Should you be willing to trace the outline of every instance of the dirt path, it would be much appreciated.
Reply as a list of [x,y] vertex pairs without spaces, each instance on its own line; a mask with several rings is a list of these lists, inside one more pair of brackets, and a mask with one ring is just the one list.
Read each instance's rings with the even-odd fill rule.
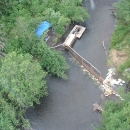
[[[41,99],[41,105],[35,105],[35,108],[28,109],[26,115],[32,125],[33,129],[38,130],[93,130],[92,124],[97,125],[100,121],[100,114],[93,112],[93,103],[97,102],[99,105],[102,101],[101,97],[101,93],[98,87],[94,83],[91,78],[84,74],[83,73],[79,66],[75,64],[68,53],[64,51],[64,56],[65,56],[70,67],[68,71],[68,78],[66,81],[55,77],[48,77],[47,80],[48,88],[49,92],[49,96]],[[110,4],[117,0],[95,0],[95,4],[96,6],[95,10],[91,10],[89,4],[89,0],[86,0],[84,5],[88,8],[88,11],[91,16],[91,18],[86,21],[86,23],[89,29],[85,33],[82,38],[75,43],[74,49],[101,71],[104,77],[106,73],[107,69],[106,64],[106,56],[102,46],[102,41],[105,41],[105,45],[108,51],[110,38],[112,32],[114,28],[114,21],[111,15]]]

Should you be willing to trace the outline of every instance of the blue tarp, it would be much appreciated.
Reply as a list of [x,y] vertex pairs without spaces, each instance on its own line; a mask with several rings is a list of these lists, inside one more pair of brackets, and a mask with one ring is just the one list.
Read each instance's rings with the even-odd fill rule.
[[39,24],[35,31],[36,36],[39,37],[50,27],[50,23],[46,21],[43,21],[43,22]]

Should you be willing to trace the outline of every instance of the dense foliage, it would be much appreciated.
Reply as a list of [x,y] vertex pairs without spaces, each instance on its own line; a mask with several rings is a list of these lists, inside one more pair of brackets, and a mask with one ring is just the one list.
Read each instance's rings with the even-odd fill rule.
[[120,20],[126,24],[129,24],[130,22],[130,1],[128,0],[118,0],[120,1],[113,6],[116,8],[116,17]]
[[52,27],[53,27],[55,32],[59,35],[61,35],[63,34],[65,30],[63,29],[72,21],[84,21],[88,16],[87,12],[86,11],[83,7],[81,7],[82,0],[66,0],[68,1],[62,0],[43,0],[27,1],[29,0],[15,1],[5,0],[1,3],[0,7],[1,7],[0,11],[5,15],[9,17],[7,18],[3,17],[3,16],[1,17],[4,22],[10,27],[14,27],[12,26],[18,17],[21,16],[27,19],[34,18],[42,18],[42,20],[46,20],[51,23]]
[[32,54],[35,55],[35,56],[38,60],[41,66],[46,70],[54,75],[58,76],[59,77],[63,77],[61,78],[66,79],[67,77],[65,73],[68,68],[68,65],[67,67],[66,62],[64,58],[62,58],[60,52],[55,52],[57,51],[52,50],[49,48],[48,47],[44,42],[42,42],[43,40],[41,39],[41,42],[37,44],[34,44],[32,51]]
[[[44,20],[46,20],[50,22],[55,33],[59,36],[61,36],[65,31],[65,26],[66,26],[72,21],[84,21],[85,19],[88,15],[86,11],[81,5],[82,1],[80,0],[70,0],[66,1],[58,0],[39,0],[33,1],[31,2],[27,0],[17,1],[12,1],[4,0],[1,6],[4,6],[5,8],[1,7],[1,11],[3,15],[1,16],[2,22],[6,24],[6,28],[2,29],[7,32],[8,43],[5,47],[5,52],[8,53],[14,51],[18,53],[29,53],[35,55],[35,58],[38,58],[43,67],[54,75],[65,78],[65,72],[67,69],[67,65],[64,58],[58,53],[54,51],[53,51],[53,59],[51,59],[52,56],[49,56],[49,60],[46,59],[47,64],[45,65],[43,65],[45,62],[41,63],[42,60],[43,62],[43,58],[41,61],[39,58],[42,58],[40,54],[38,56],[38,50],[36,51],[37,43],[40,47],[40,42],[38,38],[35,37],[34,31],[39,23]],[[47,51],[44,53],[52,54],[52,53],[50,53],[49,49],[44,49]],[[54,65],[53,60],[54,59],[56,64]],[[41,44],[46,46],[45,43],[41,43]],[[34,54],[34,49],[35,51],[37,54]],[[50,65],[47,67],[46,65]],[[54,69],[55,67],[56,71]],[[53,68],[51,67],[54,66]]]
[[[114,4],[114,6],[116,10],[117,25],[114,32],[112,36],[111,43],[111,49],[116,49],[126,51],[126,52],[128,56],[128,60],[124,61],[126,62],[124,63],[117,68],[118,71],[121,72],[120,75],[121,73],[128,82],[127,89],[130,90],[129,87],[130,89],[130,58],[129,60],[130,54],[130,24],[130,1],[128,0],[119,0],[118,2]],[[121,99],[114,101],[107,101],[104,106],[104,110],[102,114],[102,116],[101,125],[95,130],[130,130],[130,108],[130,94],[128,91],[127,93],[123,92],[122,91],[121,96],[125,99],[123,100],[119,100]]]
[[5,34],[2,30],[3,26],[1,24],[0,26],[0,58],[4,57],[5,55],[4,51],[3,53],[5,45],[5,44],[7,41],[5,38]]
[[58,33],[57,34],[58,36],[59,34],[59,36],[65,32],[65,26],[67,26],[70,22],[69,18],[65,17],[64,15],[60,13],[60,11],[55,12],[57,11],[55,11],[51,8],[47,8],[44,12],[44,16],[47,20],[48,21],[50,22],[52,27],[53,27],[54,32]]
[[21,17],[20,16],[17,20],[17,22],[16,27],[12,30],[12,34],[10,35],[14,36],[15,34],[15,36],[12,41],[11,39],[10,41],[6,46],[6,51],[9,52],[15,51],[18,53],[26,53],[28,52],[34,56],[38,60],[40,64],[43,68],[44,69],[48,72],[59,77],[65,78],[67,77],[65,73],[68,68],[67,64],[64,57],[60,54],[62,53],[57,52],[54,50],[50,49],[47,45],[43,40],[44,38],[43,37],[39,38],[36,37],[33,30],[32,29],[35,25],[34,19],[33,19],[29,21],[25,21],[25,19]]
[[129,108],[130,110],[130,104],[129,100],[130,96],[130,93],[126,93],[128,94],[124,94],[122,95],[124,99],[122,102],[120,99],[115,102],[113,101],[106,101],[105,105],[104,106],[104,110],[102,114],[102,118],[101,125],[95,130],[129,130],[130,128],[130,113]]
[[[24,125],[23,113],[25,109],[31,106],[33,106],[33,102],[39,103],[39,98],[45,95],[47,95],[47,88],[45,84],[46,82],[42,79],[46,76],[46,72],[43,71],[41,67],[37,61],[33,60],[33,57],[28,54],[17,54],[14,52],[11,53],[6,55],[6,58],[2,59],[2,65],[0,71],[0,90],[1,102],[0,108],[2,112],[1,118],[2,122],[0,122],[0,128],[4,129],[2,130],[10,129],[16,126],[13,125],[19,124],[22,120],[22,124]],[[10,123],[8,124],[7,125],[5,121],[7,120],[7,124],[8,122]],[[5,115],[3,114],[6,113]]]
[[116,17],[118,21],[118,23],[116,27],[115,31],[112,37],[111,44],[111,48],[118,46],[117,47],[118,49],[119,45],[120,47],[123,45],[120,45],[123,40],[125,39],[126,33],[127,35],[130,31],[130,24],[129,26],[130,20],[130,7],[129,9],[130,5],[130,1],[128,0],[119,0],[118,2],[114,4],[114,8],[116,9]]
[[25,111],[28,107],[33,106],[33,102],[39,103],[39,98],[47,94],[47,88],[45,84],[45,80],[44,79],[47,73],[52,74],[65,79],[67,78],[66,74],[65,74],[68,67],[64,57],[60,53],[50,49],[43,40],[44,35],[40,38],[35,37],[35,30],[39,23],[45,20],[51,23],[51,25],[56,35],[59,37],[65,32],[65,27],[69,25],[73,21],[84,21],[88,16],[87,12],[82,6],[82,0],[29,0],[17,0],[19,1],[11,0],[2,0],[0,3],[0,56],[4,56],[5,58],[0,59],[0,129],[5,130],[17,130],[29,126],[28,122],[23,116]]
[[118,67],[118,71],[122,73],[122,74],[126,79],[130,81],[130,73],[125,71],[127,70],[126,69],[130,68],[130,58],[129,60],[130,54],[130,1],[128,0],[119,0],[118,2],[114,4],[114,6],[116,10],[117,25],[111,39],[111,48],[114,49],[112,48],[125,51],[127,54],[128,58],[123,64]]
[[2,0],[0,3],[0,26],[0,44],[0,56],[6,56],[0,60],[0,129],[5,130],[17,130],[23,128],[27,128],[29,125],[28,121],[24,117],[24,113],[27,108],[33,106],[33,102],[39,103],[39,98],[47,94],[47,88],[45,84],[46,83],[44,79],[47,73],[52,74],[65,79],[67,78],[66,74],[65,74],[68,67],[64,57],[58,52],[49,48],[43,40],[44,38],[44,34],[38,39],[35,34],[35,30],[39,23],[45,20],[51,23],[51,25],[56,35],[59,37],[65,32],[65,27],[69,25],[73,21],[84,21],[88,16],[87,12],[82,6],[82,0],[30,0]]
[[[20,112],[16,110],[18,110],[18,108],[14,108],[14,107],[13,105],[8,103],[8,101],[6,101],[6,100],[0,93],[0,126],[1,130],[18,130],[17,126],[21,125],[20,124],[20,122],[21,116],[20,119],[18,119],[19,117],[17,113],[18,112]],[[26,126],[25,124],[26,120],[23,121],[25,121],[24,124]]]

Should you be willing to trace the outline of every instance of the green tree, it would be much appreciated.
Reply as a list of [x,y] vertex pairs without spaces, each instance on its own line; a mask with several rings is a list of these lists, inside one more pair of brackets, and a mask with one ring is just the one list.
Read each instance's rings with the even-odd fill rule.
[[4,51],[3,53],[5,45],[5,44],[7,41],[5,37],[5,33],[2,31],[3,25],[0,25],[0,57],[6,56],[5,55]]
[[43,68],[44,69],[48,72],[59,77],[66,79],[67,77],[68,76],[64,73],[67,71],[68,67],[67,63],[66,63],[65,59],[61,54],[60,52],[56,52],[55,50],[51,50],[46,44],[46,43],[43,42],[42,37],[40,41],[38,44],[34,44],[32,51],[32,54],[36,57]]
[[70,19],[66,17],[63,17],[65,16],[61,14],[60,11],[56,12],[51,8],[47,8],[44,13],[44,15],[46,19],[46,20],[50,22],[52,27],[53,27],[54,30],[59,36],[65,32],[65,27],[70,23]]
[[[127,53],[127,57],[129,57],[130,56],[130,37],[129,39],[130,31],[130,1],[128,0],[119,0],[118,2],[114,4],[114,6],[116,10],[116,16],[118,20],[118,22],[114,32],[112,36],[111,41],[110,47],[113,48],[120,50],[122,50]],[[125,71],[126,69],[130,68],[130,62],[129,58],[123,63],[124,64],[119,65],[117,69],[124,77],[126,79],[130,81],[130,76],[129,72]]]
[[130,21],[130,1],[128,0],[119,0],[118,2],[114,4],[114,6],[116,10],[116,16],[118,20],[118,22],[114,32],[111,39],[111,48],[115,48],[116,47],[117,49],[121,49],[123,48],[122,43],[124,44],[123,41],[124,41],[128,44],[125,45],[129,45],[129,41],[124,40],[125,38],[126,40],[127,33],[129,36],[130,28],[130,23],[129,25]]
[[130,93],[126,93],[128,94],[124,94],[122,95],[124,99],[122,102],[119,98],[119,100],[115,102],[111,101],[107,101],[105,104],[103,114],[102,112],[102,116],[101,125],[97,128],[95,129],[98,130],[130,130],[130,104],[129,100],[130,96]]
[[64,15],[66,17],[67,17],[72,21],[78,21],[76,22],[81,21],[83,22],[88,16],[89,16],[87,12],[83,7],[78,5],[79,3],[78,1],[78,4],[74,2],[73,2],[70,0],[68,2],[64,2],[60,4],[59,9],[60,13]]
[[19,127],[24,127],[22,128],[29,126],[27,120],[23,118],[25,117],[23,115],[26,109],[27,108],[34,105],[33,104],[34,102],[39,103],[39,98],[48,94],[47,91],[46,83],[43,79],[45,78],[46,74],[47,73],[43,71],[41,67],[37,61],[33,59],[33,57],[28,54],[17,54],[13,52],[6,55],[6,58],[2,59],[2,65],[0,71],[0,112],[1,110],[0,117],[1,121],[0,122],[0,128],[3,130],[18,130]]
[[129,24],[130,22],[130,1],[128,0],[119,0],[114,6],[116,9],[116,15],[118,19],[127,24]]
[[60,77],[67,79],[65,78],[67,77],[65,73],[68,68],[67,64],[64,57],[59,53],[54,50],[50,49],[43,40],[45,38],[43,38],[44,36],[40,38],[37,38],[34,33],[33,29],[35,25],[35,24],[33,21],[34,19],[30,21],[25,21],[25,19],[21,17],[19,17],[17,21],[18,24],[17,25],[12,32],[13,32],[12,36],[15,35],[14,39],[10,41],[8,45],[6,47],[7,52],[17,51],[17,53],[28,53],[28,52],[36,58],[37,58],[40,63],[40,64],[43,68],[45,70],[53,75]]
[[18,110],[17,112],[15,107],[14,109],[14,106],[6,101],[8,99],[4,99],[4,98],[0,93],[0,126],[1,130],[16,130],[17,129],[18,130],[17,126],[19,126],[20,122],[19,118],[18,120],[17,117],[18,117],[17,114]]
[[[61,35],[64,33],[64,27],[70,23],[70,20],[77,21],[82,20],[80,21],[84,21],[88,16],[86,9],[85,10],[82,6],[82,0],[66,0],[68,1],[62,0],[39,0],[31,1],[25,0],[19,1],[15,1],[3,0],[5,1],[1,2],[1,10],[0,10],[3,14],[4,15],[9,17],[6,17],[2,16],[2,21],[4,21],[9,28],[7,32],[8,32],[14,27],[14,23],[20,15],[27,19],[35,18],[40,17],[43,19],[41,20],[47,20],[51,23],[53,28],[58,28],[54,30],[56,31],[55,32]],[[48,10],[53,14],[49,16],[44,12]],[[56,25],[54,23],[56,22],[55,19],[58,21]],[[54,22],[53,20],[49,21],[50,19],[54,19]],[[53,10],[49,10],[50,8]],[[59,18],[60,20],[57,19]],[[60,32],[58,31],[61,30]],[[54,13],[54,17],[53,15]]]
[[46,76],[46,74],[42,69],[38,62],[36,61],[34,61],[32,57],[28,54],[23,55],[21,54],[17,55],[15,52],[11,52],[13,53],[7,55],[5,59],[2,60],[2,66],[0,72],[0,82],[1,86],[0,87],[1,93],[6,94],[8,97],[12,102],[16,102],[20,107],[26,108],[30,106],[33,106],[33,102],[39,103],[39,98],[44,95],[47,95],[47,88],[45,85],[46,82],[42,79]]
[[86,10],[81,6],[82,2],[82,0],[66,0],[68,1],[62,0],[50,0],[48,1],[46,0],[45,5],[46,5],[45,8],[46,8],[44,12],[43,13],[44,16],[46,20],[48,20],[50,22],[56,33],[60,34],[60,35],[64,33],[64,29],[69,23],[70,25],[70,21],[81,21],[83,22],[88,16],[88,14]]

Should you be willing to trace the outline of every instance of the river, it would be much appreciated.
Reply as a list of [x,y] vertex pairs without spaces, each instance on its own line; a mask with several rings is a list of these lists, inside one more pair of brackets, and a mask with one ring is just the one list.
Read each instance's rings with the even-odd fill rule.
[[[51,76],[47,77],[47,84],[49,93],[50,94],[46,97],[41,98],[41,104],[37,105],[33,108],[29,108],[26,113],[26,116],[29,120],[33,130],[93,130],[93,126],[99,125],[101,117],[100,113],[93,112],[93,105],[95,102],[102,103],[101,92],[98,87],[87,74],[83,74],[83,72],[79,66],[75,63],[73,59],[68,52],[64,51],[63,54],[66,59],[68,64],[70,68],[67,72],[68,78],[67,80],[63,80],[59,78]],[[87,8],[89,15],[90,13],[90,18],[86,20],[87,29],[80,40],[77,40],[73,48],[82,56],[91,63],[99,70],[101,71],[103,77],[105,77],[107,72],[107,68],[106,64],[107,56],[106,57],[102,44],[103,40],[108,53],[109,48],[110,38],[115,26],[115,22],[110,9],[113,7],[110,5],[118,0],[93,0],[94,4],[95,4],[95,8],[91,8],[89,0],[84,0],[84,6],[86,10]]]

